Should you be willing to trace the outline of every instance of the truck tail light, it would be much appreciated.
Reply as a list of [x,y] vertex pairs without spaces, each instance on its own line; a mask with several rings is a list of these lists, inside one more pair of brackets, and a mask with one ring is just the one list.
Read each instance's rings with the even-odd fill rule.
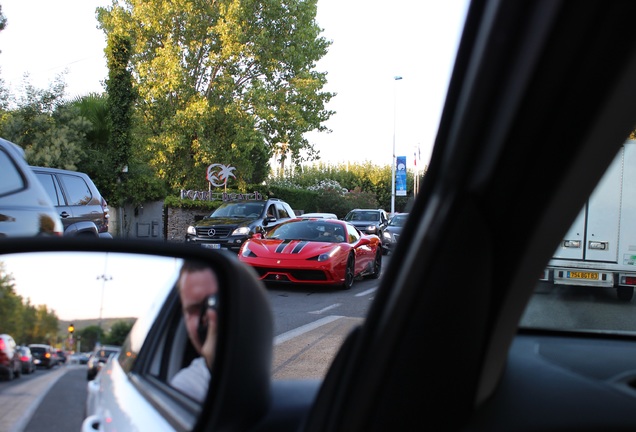
[[636,276],[622,276],[621,279],[621,285],[629,285],[636,286]]

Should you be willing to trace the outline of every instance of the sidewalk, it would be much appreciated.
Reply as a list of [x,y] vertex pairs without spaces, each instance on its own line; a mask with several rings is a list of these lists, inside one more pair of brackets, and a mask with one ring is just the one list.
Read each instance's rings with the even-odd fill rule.
[[[53,385],[69,370],[65,367],[57,367],[56,369],[45,374],[39,371],[35,372],[36,378],[21,382],[19,384],[11,386],[0,393],[0,432],[18,432],[22,431],[40,404],[42,399]],[[17,378],[18,381],[23,378]]]

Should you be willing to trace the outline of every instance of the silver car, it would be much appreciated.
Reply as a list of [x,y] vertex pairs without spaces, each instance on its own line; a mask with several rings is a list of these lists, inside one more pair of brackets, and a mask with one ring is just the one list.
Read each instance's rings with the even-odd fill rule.
[[49,197],[28,165],[25,160],[23,150],[15,144],[0,138],[0,237],[62,236],[63,230],[62,222]]

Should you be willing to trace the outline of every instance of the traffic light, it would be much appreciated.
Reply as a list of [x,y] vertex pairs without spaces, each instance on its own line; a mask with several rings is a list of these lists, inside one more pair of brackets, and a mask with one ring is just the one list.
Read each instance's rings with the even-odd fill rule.
[[70,335],[73,335],[74,331],[74,325],[71,323],[68,327],[68,331]]

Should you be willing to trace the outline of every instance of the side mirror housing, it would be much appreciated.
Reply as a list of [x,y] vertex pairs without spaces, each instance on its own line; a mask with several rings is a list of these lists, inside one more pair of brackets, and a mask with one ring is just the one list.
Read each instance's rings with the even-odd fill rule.
[[[271,399],[270,380],[273,346],[273,317],[265,288],[252,269],[240,262],[235,255],[185,244],[115,239],[106,241],[70,237],[66,238],[42,238],[0,239],[0,259],[7,273],[15,272],[20,267],[40,270],[47,282],[29,281],[30,289],[49,291],[52,285],[58,290],[54,299],[44,301],[51,310],[61,310],[62,304],[73,298],[84,299],[75,306],[77,311],[87,308],[89,298],[100,298],[100,288],[108,299],[110,289],[114,294],[119,280],[125,293],[116,295],[127,299],[119,304],[137,304],[149,312],[144,316],[139,316],[130,333],[125,346],[129,350],[101,368],[118,368],[120,372],[107,375],[127,379],[131,370],[139,382],[156,380],[156,363],[162,361],[171,362],[186,355],[180,350],[181,356],[166,356],[157,350],[169,349],[177,332],[185,333],[178,283],[181,264],[191,260],[208,266],[218,277],[218,299],[215,354],[211,369],[211,378],[203,408],[190,399],[193,408],[189,417],[175,412],[174,416],[185,429],[208,430],[248,430],[255,426],[267,412]],[[164,412],[170,412],[177,404],[161,402],[173,393],[187,400],[186,395],[174,389],[160,397],[152,397]],[[169,278],[150,282],[150,276],[168,266]],[[78,265],[80,259],[82,268],[96,269],[87,276],[82,272],[68,271]],[[124,418],[128,407],[120,404],[114,412]],[[87,294],[89,284],[99,284],[98,290],[91,295]],[[143,301],[132,300],[135,294],[146,296]],[[67,289],[77,289],[84,293],[66,293]],[[94,315],[101,314],[98,300]],[[179,346],[182,351],[187,342],[187,337]],[[140,289],[139,284],[141,279],[148,285]],[[102,273],[109,276],[100,282],[99,277]],[[110,403],[117,403],[117,398],[107,398]],[[91,417],[91,422],[98,423],[100,419]],[[178,360],[177,371],[184,365]],[[113,387],[105,386],[102,390],[108,391]],[[40,304],[32,295],[33,303]],[[18,294],[22,288],[16,284]],[[167,380],[162,386],[169,388]]]

